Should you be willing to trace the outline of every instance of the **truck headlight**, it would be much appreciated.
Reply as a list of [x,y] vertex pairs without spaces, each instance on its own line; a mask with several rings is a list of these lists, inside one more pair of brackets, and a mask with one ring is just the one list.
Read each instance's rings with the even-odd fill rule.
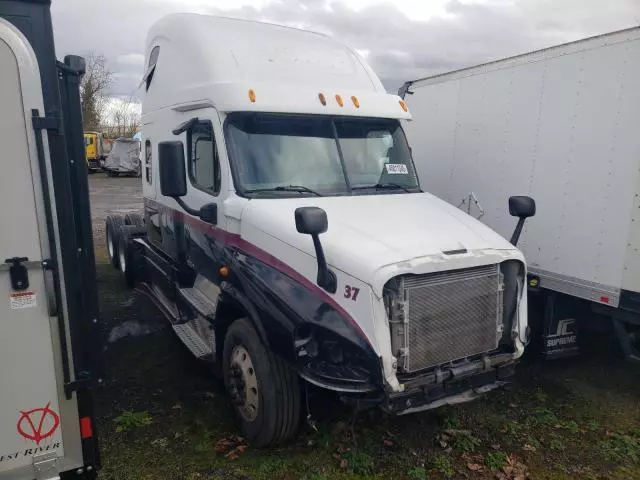
[[294,344],[296,359],[300,372],[305,379],[324,387],[347,391],[368,391],[373,389],[374,377],[373,372],[378,359],[369,355],[358,346],[330,330],[311,324],[303,324],[298,327],[295,332]]
[[383,293],[383,298],[387,316],[390,326],[390,330],[392,354],[398,359],[398,365],[401,369],[405,369],[408,358],[408,341],[406,324],[408,320],[406,313],[406,300],[404,297],[404,290],[401,278],[394,278],[385,285]]

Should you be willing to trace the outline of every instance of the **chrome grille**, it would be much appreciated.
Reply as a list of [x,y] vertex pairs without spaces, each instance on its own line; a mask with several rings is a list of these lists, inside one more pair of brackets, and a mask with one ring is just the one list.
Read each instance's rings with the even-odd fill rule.
[[425,275],[403,277],[405,295],[405,311],[408,353],[404,362],[406,371],[411,372],[439,365],[496,349],[502,330],[502,290],[500,270],[498,265],[487,266]]

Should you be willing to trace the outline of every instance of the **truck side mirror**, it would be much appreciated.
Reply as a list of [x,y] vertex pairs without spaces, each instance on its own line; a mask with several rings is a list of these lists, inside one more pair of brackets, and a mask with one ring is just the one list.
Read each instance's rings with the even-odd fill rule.
[[176,198],[185,196],[187,192],[185,159],[183,143],[180,141],[167,141],[158,143],[158,151],[161,195]]
[[326,213],[323,209],[316,207],[300,207],[296,209],[294,214],[295,218],[296,228],[299,233],[311,235],[314,245],[318,265],[317,284],[326,290],[331,293],[335,293],[337,289],[337,279],[334,273],[328,269],[324,253],[319,237],[320,234],[326,232],[328,228],[328,222]]
[[300,233],[312,235],[318,235],[324,233],[328,230],[328,222],[326,213],[323,209],[316,207],[300,207],[295,210],[295,219],[297,231]]
[[534,200],[528,196],[513,196],[509,198],[509,209],[510,215],[520,218],[519,219],[510,241],[514,246],[517,244],[523,228],[526,219],[535,215],[536,211],[536,205]]

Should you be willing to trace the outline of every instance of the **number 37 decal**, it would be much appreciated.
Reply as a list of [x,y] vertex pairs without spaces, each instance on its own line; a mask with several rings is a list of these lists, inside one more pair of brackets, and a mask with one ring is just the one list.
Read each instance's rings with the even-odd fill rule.
[[356,287],[352,287],[348,285],[345,286],[344,297],[355,301],[356,301],[359,293],[360,289]]

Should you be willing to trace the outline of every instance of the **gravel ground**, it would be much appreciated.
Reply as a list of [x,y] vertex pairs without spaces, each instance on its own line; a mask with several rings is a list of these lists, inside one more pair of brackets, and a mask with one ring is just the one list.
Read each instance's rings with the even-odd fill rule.
[[142,196],[141,179],[133,177],[118,177],[112,178],[100,173],[89,176],[90,188],[90,196],[92,213],[92,217],[95,225],[103,223],[107,215],[112,214],[125,214],[142,210]]

